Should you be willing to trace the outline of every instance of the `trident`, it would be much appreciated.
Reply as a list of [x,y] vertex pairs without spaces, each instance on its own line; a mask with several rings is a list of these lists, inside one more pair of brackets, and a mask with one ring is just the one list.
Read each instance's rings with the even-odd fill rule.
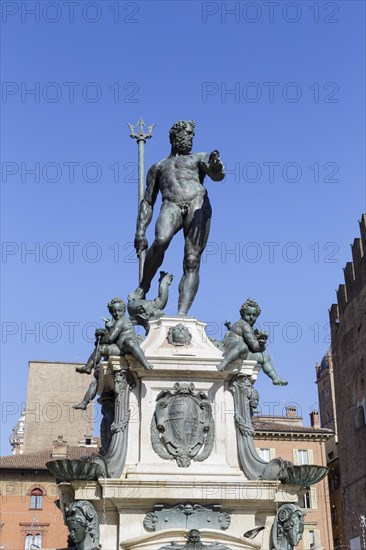
[[[140,117],[137,123],[138,127],[138,133],[135,132],[135,128],[131,123],[127,123],[130,129],[130,137],[137,140],[138,148],[138,214],[139,212],[141,203],[144,197],[144,149],[146,140],[152,138],[152,131],[156,124],[153,124],[147,127],[147,133],[144,132],[144,128],[145,124],[141,117]],[[146,251],[140,254],[139,259],[139,282],[141,282],[143,274],[143,269]]]

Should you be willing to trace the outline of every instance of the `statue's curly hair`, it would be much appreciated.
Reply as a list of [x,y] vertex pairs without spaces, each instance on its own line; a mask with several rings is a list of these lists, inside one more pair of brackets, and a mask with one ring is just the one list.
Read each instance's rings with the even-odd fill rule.
[[73,522],[78,523],[83,526],[90,535],[92,540],[96,545],[96,547],[99,547],[99,523],[97,514],[95,509],[93,505],[88,501],[82,500],[72,502],[66,511],[66,523],[69,527]]
[[108,310],[111,314],[111,308],[114,304],[118,304],[117,303],[122,305],[124,313],[126,310],[126,305],[124,301],[120,298],[118,297],[114,297],[107,305]]
[[248,307],[255,307],[256,309],[257,315],[259,316],[261,312],[261,308],[259,306],[255,301],[248,298],[242,305],[240,309],[240,316],[243,317],[243,316],[246,311]]
[[[273,527],[272,541],[274,546],[274,550],[280,550],[282,547],[282,541],[283,537],[287,538],[288,533],[292,530],[295,524],[294,518],[296,516],[300,523],[304,521],[304,517],[305,513],[299,506],[291,503],[286,503],[279,508],[276,515]],[[302,527],[303,530],[303,524]]]
[[174,139],[181,131],[186,129],[190,125],[194,130],[195,126],[195,122],[192,120],[181,120],[176,122],[175,122],[170,129],[169,133],[170,143],[172,143]]

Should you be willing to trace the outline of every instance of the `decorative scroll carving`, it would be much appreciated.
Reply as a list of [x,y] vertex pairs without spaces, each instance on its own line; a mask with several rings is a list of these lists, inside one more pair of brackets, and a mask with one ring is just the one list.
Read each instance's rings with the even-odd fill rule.
[[231,522],[230,514],[222,511],[222,505],[202,506],[198,504],[185,503],[173,506],[165,505],[155,505],[153,512],[149,512],[145,517],[144,521],[144,525],[147,530],[158,531],[162,529],[173,528],[184,528],[188,529],[199,528],[205,528],[220,529],[224,530],[228,528]]
[[258,406],[259,397],[258,393],[253,387],[251,379],[247,376],[243,374],[238,374],[231,379],[229,388],[233,395],[235,407],[235,413],[234,417],[235,421],[237,437],[238,452],[241,468],[249,479],[279,480],[284,483],[297,485],[308,486],[318,482],[326,476],[329,469],[323,466],[311,465],[296,466],[292,463],[281,458],[275,458],[267,463],[258,455],[255,447],[253,438],[255,431],[253,427],[251,418],[254,410]]
[[133,376],[131,372],[125,370],[115,371],[114,378],[114,416],[111,415],[110,392],[103,393],[99,400],[105,408],[101,426],[102,443],[102,447],[105,451],[105,460],[107,464],[109,476],[116,478],[121,476],[125,463],[127,450],[128,434],[128,425],[130,417],[129,400],[130,391],[136,384]]
[[235,414],[234,416],[236,428],[239,459],[241,467],[244,472],[249,479],[260,479],[273,480],[278,479],[278,475],[282,468],[288,463],[279,458],[272,460],[268,463],[261,459],[256,450],[253,439],[255,431],[252,424],[251,418],[254,410],[258,405],[259,397],[258,392],[254,389],[250,378],[243,374],[238,374],[232,378],[229,388],[233,395],[235,407]]
[[212,450],[214,441],[214,421],[212,417],[212,410],[210,401],[205,393],[196,391],[193,383],[187,384],[175,383],[173,390],[166,389],[158,394],[156,408],[151,424],[151,441],[154,451],[163,459],[175,459],[179,467],[189,467],[191,460],[198,461],[203,461],[209,456]]

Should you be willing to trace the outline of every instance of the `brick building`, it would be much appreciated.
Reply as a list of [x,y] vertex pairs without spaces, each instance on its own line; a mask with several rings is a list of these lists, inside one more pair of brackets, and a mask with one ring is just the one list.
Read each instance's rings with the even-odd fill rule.
[[[253,417],[253,424],[256,431],[254,438],[258,454],[265,460],[280,457],[297,465],[308,464],[326,465],[326,457],[325,444],[333,435],[333,431],[321,428],[318,419],[318,413],[314,411],[311,415],[311,427],[303,426],[303,419],[297,415],[296,407],[287,407],[287,416]],[[304,532],[302,540],[296,548],[300,550],[308,550],[315,547],[329,550],[333,547],[332,542],[331,516],[329,502],[328,482],[326,478],[319,483],[304,491],[299,504],[306,511]]]
[[25,410],[15,425],[10,439],[13,455],[0,457],[0,497],[1,501],[0,518],[0,550],[30,550],[32,544],[44,548],[60,548],[66,545],[68,530],[64,524],[61,512],[54,504],[57,497],[55,480],[44,465],[49,460],[60,458],[76,458],[97,452],[98,442],[93,436],[94,407],[90,404],[86,411],[74,410],[71,405],[80,402],[93,377],[77,374],[75,368],[80,363],[73,363],[38,361],[29,361],[27,397]]
[[39,548],[61,548],[67,546],[68,529],[64,524],[62,514],[55,504],[57,497],[56,480],[48,471],[45,464],[50,460],[65,458],[75,459],[96,452],[95,446],[82,446],[76,447],[68,446],[64,440],[58,439],[52,447],[40,451],[0,457],[0,497],[1,501],[0,518],[0,549],[5,550],[31,550],[31,545],[39,546]]
[[333,537],[333,544],[334,550],[341,549],[344,545],[345,540],[343,515],[344,511],[341,487],[340,486],[340,471],[338,449],[337,415],[335,399],[334,378],[334,372],[331,351],[329,350],[322,359],[321,363],[316,365],[316,381],[318,388],[321,427],[332,429],[335,435],[325,443],[327,461],[327,465],[330,469],[328,477],[330,503]]
[[337,414],[338,447],[340,474],[340,483],[344,505],[344,529],[345,537],[344,546],[353,550],[366,550],[366,367],[366,215],[364,214],[360,222],[360,238],[356,238],[352,246],[352,262],[348,262],[344,270],[345,284],[340,284],[337,293],[337,303],[332,305],[330,311],[330,322],[336,410]]

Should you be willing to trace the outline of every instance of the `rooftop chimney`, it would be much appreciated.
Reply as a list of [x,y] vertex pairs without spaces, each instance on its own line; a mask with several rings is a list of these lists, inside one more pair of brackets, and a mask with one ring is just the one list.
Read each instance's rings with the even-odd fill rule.
[[311,427],[316,428],[320,428],[319,416],[319,412],[317,411],[311,411],[310,416]]
[[297,417],[297,407],[293,405],[289,405],[287,406],[286,407],[286,416],[289,417]]
[[55,458],[55,457],[62,458],[66,458],[67,454],[67,449],[68,445],[66,440],[64,440],[62,435],[58,435],[56,440],[53,441],[52,453],[52,457]]

